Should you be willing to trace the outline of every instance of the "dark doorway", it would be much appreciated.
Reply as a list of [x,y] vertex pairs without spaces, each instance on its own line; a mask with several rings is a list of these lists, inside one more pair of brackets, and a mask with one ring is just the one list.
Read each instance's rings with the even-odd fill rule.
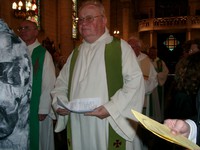
[[[158,53],[158,57],[165,61],[166,64],[169,69],[169,73],[172,74],[174,74],[175,68],[176,63],[177,63],[181,56],[183,51],[182,46],[186,39],[186,33],[159,33],[157,39],[158,39],[157,44]],[[178,41],[178,45],[172,50],[168,49],[164,43],[170,36],[170,35],[174,35],[172,36]]]

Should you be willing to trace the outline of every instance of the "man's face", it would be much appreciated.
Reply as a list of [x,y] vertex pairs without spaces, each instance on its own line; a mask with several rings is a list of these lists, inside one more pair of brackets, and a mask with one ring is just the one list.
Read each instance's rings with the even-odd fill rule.
[[79,13],[79,31],[82,36],[84,40],[90,43],[92,43],[98,39],[105,31],[105,30],[107,19],[102,15],[101,14],[98,8],[92,5],[87,5],[81,9]]
[[192,44],[189,51],[189,54],[191,54],[195,53],[199,51],[198,45],[196,44]]
[[26,44],[29,45],[35,42],[36,38],[37,38],[38,32],[37,27],[34,25],[36,24],[34,24],[29,21],[23,21],[20,25],[19,30],[18,28],[19,34],[19,35]]
[[150,47],[149,54],[150,59],[152,59],[153,60],[157,58],[157,49],[153,48],[151,49]]

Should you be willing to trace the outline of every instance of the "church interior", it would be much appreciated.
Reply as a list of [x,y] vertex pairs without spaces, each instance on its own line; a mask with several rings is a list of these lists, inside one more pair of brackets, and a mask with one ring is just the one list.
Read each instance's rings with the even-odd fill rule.
[[[180,57],[182,50],[182,44],[188,40],[198,38],[200,30],[200,17],[199,19],[200,11],[200,1],[196,0],[167,0],[169,1],[161,0],[117,0],[113,1],[109,0],[101,0],[106,10],[106,14],[108,18],[108,29],[112,35],[128,40],[129,37],[133,35],[138,37],[144,42],[144,51],[148,51],[149,47],[155,46],[158,50],[158,56],[165,61],[167,65],[170,69],[170,73],[173,74],[174,69],[174,65]],[[28,14],[26,13],[25,6],[25,1],[20,1],[24,4],[21,11],[11,8],[14,1],[18,5],[19,0],[0,0],[1,3],[0,8],[0,16],[9,26],[12,29],[17,33],[18,24],[29,15],[37,15],[37,19],[39,23],[40,29],[39,41],[41,42],[47,40],[52,45],[53,49],[59,53],[63,59],[67,59],[67,58],[75,46],[78,45],[81,39],[77,30],[77,25],[76,20],[78,7],[82,0],[53,0],[49,1],[39,0],[25,0],[31,2],[37,4],[37,9]],[[170,45],[174,41],[174,45]],[[172,46],[172,48],[168,47]]]
[[[100,0],[104,6],[108,20],[107,26],[111,35],[127,40],[132,36],[135,36],[139,38],[143,41],[143,52],[148,53],[150,47],[157,47],[157,56],[165,62],[169,70],[168,78],[165,84],[165,96],[166,96],[174,76],[175,67],[183,53],[183,49],[182,45],[188,40],[200,38],[200,0]],[[14,32],[18,33],[17,29],[21,21],[30,17],[36,20],[38,24],[40,32],[39,35],[38,40],[48,49],[59,65],[60,70],[72,51],[82,40],[79,34],[77,26],[77,20],[78,14],[77,14],[79,6],[83,0],[21,0],[23,6],[19,9],[20,5],[19,4],[20,0],[0,0],[0,19],[3,19]],[[36,9],[27,10],[25,6],[29,1],[32,6],[36,4]],[[66,142],[63,142],[63,135],[59,134],[56,136],[57,140],[61,142],[65,146]],[[167,105],[166,97],[165,103]],[[165,109],[165,105],[163,109]]]

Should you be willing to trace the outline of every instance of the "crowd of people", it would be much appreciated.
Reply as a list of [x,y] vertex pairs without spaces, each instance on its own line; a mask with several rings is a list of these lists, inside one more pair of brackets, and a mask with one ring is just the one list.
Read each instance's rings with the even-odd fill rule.
[[[163,123],[171,129],[173,134],[182,134],[194,142],[200,144],[199,108],[200,98],[200,72],[196,71],[200,68],[200,43],[198,39],[188,41],[184,47],[184,55],[177,64],[176,68],[173,95],[174,104],[164,121],[164,87],[169,71],[164,61],[157,56],[157,48],[153,47],[149,48],[148,51],[143,51],[142,42],[137,36],[131,36],[127,41],[110,35],[107,25],[107,19],[104,8],[101,2],[97,1],[84,1],[79,8],[78,15],[78,26],[79,32],[82,38],[82,43],[73,50],[66,62],[57,75],[52,57],[48,50],[42,46],[38,39],[39,31],[35,22],[28,20],[22,21],[18,29],[18,37],[14,32],[10,30],[6,23],[0,20],[0,39],[3,43],[0,47],[1,52],[0,69],[0,86],[3,90],[0,91],[0,113],[4,121],[0,122],[0,149],[31,150],[55,150],[54,136],[54,132],[58,133],[67,129],[67,137],[68,149],[79,150],[143,150],[148,149],[148,145],[144,147],[142,137],[138,133],[139,124],[137,120],[131,112],[131,108],[143,114],[147,105],[147,101],[153,101],[153,110],[152,114],[145,114],[158,121]],[[61,103],[67,104],[72,103],[72,107],[65,108]],[[79,109],[74,109],[81,104],[86,107]],[[86,103],[96,107],[88,109]],[[54,129],[53,120],[55,120],[56,124]]]

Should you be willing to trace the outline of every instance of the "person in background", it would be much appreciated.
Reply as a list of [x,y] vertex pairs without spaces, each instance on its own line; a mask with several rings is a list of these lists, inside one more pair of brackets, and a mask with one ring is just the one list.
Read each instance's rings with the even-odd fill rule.
[[183,50],[183,55],[182,56],[184,57],[190,55],[199,51],[200,49],[200,39],[195,39],[193,40],[189,40],[184,43],[182,47],[183,47],[184,51]]
[[157,73],[150,59],[146,54],[141,52],[142,50],[142,41],[136,37],[133,36],[129,38],[128,42],[134,51],[137,57],[138,62],[142,71],[145,83],[145,93],[150,93],[156,88],[158,84],[157,77]]
[[155,47],[151,47],[149,48],[149,52],[148,54],[158,74],[157,73],[158,82],[159,86],[163,86],[165,83],[166,82],[169,71],[167,66],[166,65],[164,61],[157,56],[157,49]]
[[158,99],[159,103],[160,103],[161,115],[160,122],[163,121],[164,115],[164,85],[167,79],[169,71],[168,68],[163,60],[158,57],[157,56],[157,49],[155,47],[151,47],[149,48],[149,52],[148,54],[156,71],[157,71],[157,75],[158,85],[154,90],[152,93],[152,99],[154,100]]
[[[84,1],[79,10],[78,28],[83,40],[81,45],[74,50],[63,67],[56,81],[55,87],[51,92],[53,99],[53,106],[58,115],[58,117],[55,132],[60,132],[67,127],[69,149],[78,150],[111,150],[115,149],[124,150],[131,150],[135,149],[140,150],[138,143],[134,144],[135,131],[137,127],[138,123],[131,112],[131,108],[141,113],[143,107],[145,90],[143,76],[135,55],[129,44],[121,39],[113,38],[106,27],[107,21],[104,8],[101,2],[97,1]],[[58,99],[64,103],[76,102],[78,100],[83,103],[92,100],[95,102],[99,101],[100,105],[93,110],[84,109],[80,112],[71,112],[70,109],[65,109],[59,105]],[[83,112],[87,110],[92,112]]]
[[[157,73],[150,59],[146,54],[142,52],[142,41],[136,37],[133,36],[129,38],[128,42],[131,46],[135,53],[137,57],[138,62],[142,71],[145,83],[145,98],[144,109],[144,113],[150,117],[152,117],[155,119],[160,121],[161,116],[160,107],[159,101],[154,99],[152,109],[153,107],[153,113],[150,112],[150,99],[150,95],[151,95],[153,90],[157,87],[158,83],[157,77]],[[148,111],[149,111],[149,112],[145,112],[145,110]],[[146,108],[149,107],[149,109]],[[149,106],[147,106],[148,104]]]
[[20,38],[25,42],[28,47],[29,53],[32,59],[33,73],[33,79],[32,96],[30,104],[30,150],[54,150],[54,145],[53,124],[53,112],[51,108],[52,100],[50,93],[54,86],[56,78],[55,75],[55,69],[52,57],[46,49],[42,47],[37,38],[39,32],[36,23],[29,20],[24,20],[26,21],[21,22],[20,26],[18,29]]
[[[187,87],[193,88],[192,82],[194,85],[195,85],[199,82],[193,83],[193,81],[198,75],[198,60],[195,60],[191,61],[191,63],[189,63],[191,57],[196,57],[195,55],[199,52],[198,48],[200,45],[198,47],[198,41],[196,38],[195,40],[191,40],[187,41],[185,45],[183,47],[187,54],[188,55],[185,55],[180,59],[176,65],[175,72],[175,77],[172,88],[170,94],[169,104],[166,111],[166,118],[184,119],[191,118],[191,116],[195,116],[197,112],[195,108],[196,108],[196,100],[195,102],[197,92],[196,89],[190,90],[192,91],[186,91],[188,90],[184,88],[189,88]],[[189,52],[192,48],[196,50],[192,50],[192,52]],[[195,64],[192,67],[191,64]],[[187,67],[190,65],[191,67],[192,68]],[[197,67],[194,69],[195,65]],[[187,73],[184,72],[188,71],[187,72]]]
[[195,39],[193,40],[189,40],[184,43],[182,47],[183,49],[183,53],[181,57],[177,64],[176,65],[175,70],[178,70],[176,69],[180,67],[178,66],[182,66],[182,60],[183,60],[185,59],[181,59],[181,58],[186,57],[200,51],[200,39]]
[[0,150],[29,150],[29,124],[28,122],[30,106],[29,104],[31,96],[32,86],[32,71],[31,62],[26,44],[12,31],[4,21],[0,19],[0,119],[1,117],[0,126]]
[[[132,48],[135,53],[139,64],[142,71],[145,85],[145,102],[143,108],[143,114],[147,115],[149,117],[153,118],[157,120],[160,120],[161,114],[160,110],[159,101],[153,101],[152,104],[153,104],[151,107],[150,96],[153,90],[157,87],[158,83],[157,78],[157,73],[150,59],[145,53],[141,52],[142,50],[142,45],[143,45],[142,41],[138,38],[134,36],[133,36],[129,38],[128,42]],[[149,134],[143,129],[144,128],[139,126],[137,132],[142,150],[148,149],[149,145],[150,137],[150,135],[146,136],[143,136]],[[154,113],[151,113],[152,108],[154,111]]]
[[183,110],[184,111],[182,112],[187,111],[188,116],[184,117],[184,119],[181,118],[167,119],[163,123],[168,126],[172,131],[172,133],[177,134],[181,134],[200,145],[200,124],[199,126],[200,118],[200,68],[200,51],[182,58],[183,63],[181,68],[180,66],[178,71],[177,69],[177,79],[176,77],[177,83],[177,88],[181,90],[182,91],[184,91],[185,95],[183,95],[184,101],[181,102],[182,106],[180,106]]

